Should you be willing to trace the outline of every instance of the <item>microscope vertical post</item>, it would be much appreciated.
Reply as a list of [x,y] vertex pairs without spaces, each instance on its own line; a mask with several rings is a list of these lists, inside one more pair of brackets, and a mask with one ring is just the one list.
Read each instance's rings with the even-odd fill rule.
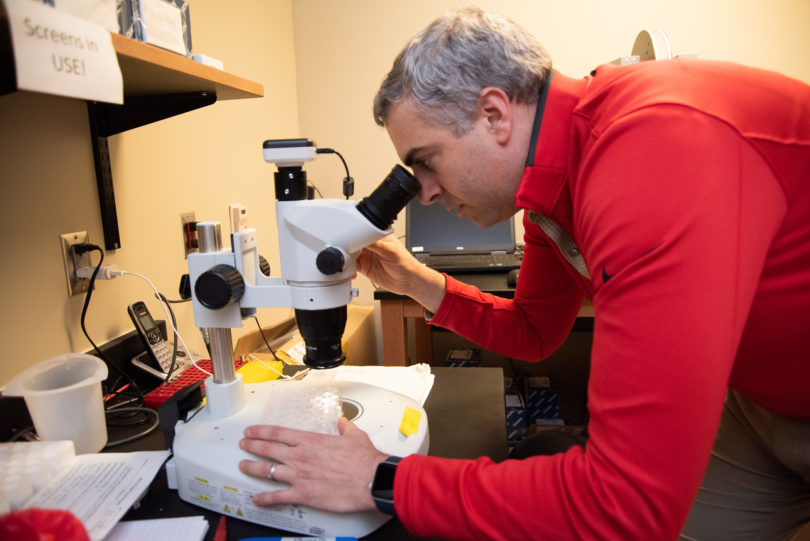
[[[213,379],[214,383],[230,383],[236,379],[233,358],[232,332],[230,328],[206,328],[209,339],[210,353],[212,365]],[[221,235],[219,225],[212,222],[205,222],[198,225],[198,235],[199,251],[203,253],[214,252],[221,250]]]

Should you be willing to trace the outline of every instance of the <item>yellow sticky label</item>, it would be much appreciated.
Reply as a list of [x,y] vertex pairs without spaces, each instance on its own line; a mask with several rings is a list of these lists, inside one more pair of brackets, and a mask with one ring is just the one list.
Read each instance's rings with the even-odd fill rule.
[[412,408],[405,406],[403,415],[399,429],[399,432],[406,436],[406,437],[417,432],[418,430],[421,418],[421,412]]
[[257,383],[274,380],[278,378],[283,369],[283,363],[280,361],[268,359],[264,356],[272,354],[258,354],[254,353],[243,357],[243,360],[247,361],[237,372],[241,374],[244,383]]

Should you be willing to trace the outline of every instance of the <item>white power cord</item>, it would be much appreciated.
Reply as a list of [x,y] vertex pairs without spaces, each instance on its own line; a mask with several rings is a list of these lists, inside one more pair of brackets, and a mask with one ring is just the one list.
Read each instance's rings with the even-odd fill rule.
[[[99,270],[96,276],[96,280],[110,280],[114,278],[125,274],[125,271],[120,271],[117,265],[107,265],[99,268]],[[81,267],[75,269],[76,277],[82,279],[90,279],[95,269],[95,266],[87,266]]]
[[[198,365],[194,357],[188,349],[179,332],[174,325],[168,312],[163,302],[161,302],[160,306],[166,317],[166,322],[172,329],[176,338],[182,345],[183,349],[195,368],[208,375],[213,377],[213,374],[202,368]],[[149,279],[140,274],[132,272],[120,270],[116,267],[111,272],[113,277],[118,276],[129,275],[144,279],[151,288],[159,300],[161,295]]]
[[[140,274],[119,269],[118,265],[107,265],[99,268],[98,272],[96,276],[96,280],[110,280],[119,276],[130,275],[140,278],[147,282],[159,300],[161,295],[151,281],[146,277]],[[212,377],[212,374],[198,365],[194,357],[190,352],[177,329],[172,322],[171,317],[162,301],[160,305],[166,317],[166,322],[171,328],[175,336],[195,368]],[[96,267],[88,266],[75,269],[76,276],[80,278],[90,278]]]

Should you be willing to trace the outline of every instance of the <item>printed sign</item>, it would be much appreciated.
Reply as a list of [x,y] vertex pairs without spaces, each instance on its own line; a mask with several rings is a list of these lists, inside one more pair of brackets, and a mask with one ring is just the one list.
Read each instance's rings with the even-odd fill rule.
[[109,32],[103,27],[86,21],[43,4],[29,0],[3,0],[7,9],[14,54],[18,89],[119,104],[123,104],[123,84],[120,70]]

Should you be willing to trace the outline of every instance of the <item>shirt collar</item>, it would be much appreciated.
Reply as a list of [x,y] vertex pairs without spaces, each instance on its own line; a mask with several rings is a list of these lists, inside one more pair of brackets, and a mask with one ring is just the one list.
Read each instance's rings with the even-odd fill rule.
[[551,83],[556,71],[552,69],[546,81],[539,94],[530,142],[530,145],[525,165],[525,167],[531,167],[534,163],[537,141],[542,123],[543,116]]
[[555,218],[560,223],[570,224],[571,216],[553,216],[559,212],[570,213],[570,203],[557,208],[562,195],[567,194],[571,149],[573,141],[572,123],[574,110],[585,91],[588,79],[574,79],[557,72],[552,72],[542,90],[538,99],[531,142],[526,162],[526,166],[516,196],[516,203],[519,208],[531,209],[541,214]]

